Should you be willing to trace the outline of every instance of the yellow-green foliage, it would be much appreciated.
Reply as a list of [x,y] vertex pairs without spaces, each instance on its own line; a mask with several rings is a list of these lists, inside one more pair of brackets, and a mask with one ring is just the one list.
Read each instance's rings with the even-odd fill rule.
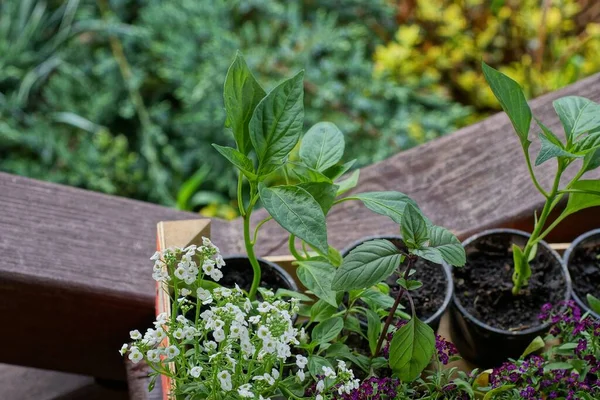
[[592,23],[579,30],[573,21],[580,9],[576,0],[416,0],[414,7],[402,10],[398,17],[401,25],[392,41],[378,48],[375,54],[376,71],[393,75],[402,84],[417,85],[472,105],[481,111],[499,106],[485,82],[480,69],[481,59],[524,85],[525,94],[530,98],[557,89],[600,70],[600,24]]

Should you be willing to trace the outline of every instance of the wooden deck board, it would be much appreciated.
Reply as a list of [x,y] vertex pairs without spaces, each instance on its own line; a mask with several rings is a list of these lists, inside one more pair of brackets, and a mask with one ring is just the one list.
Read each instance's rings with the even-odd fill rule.
[[[9,344],[0,355],[0,362],[73,372],[111,379],[124,379],[123,364],[117,350],[130,329],[146,326],[153,316],[154,290],[148,259],[155,247],[155,226],[159,220],[188,219],[198,216],[153,205],[0,173],[0,250],[4,256],[0,260],[0,312],[10,324],[10,329],[0,329],[0,342]],[[453,134],[400,154],[363,170],[359,187],[360,191],[399,190],[414,198],[433,221],[454,230],[463,237],[483,228],[512,223],[530,216],[543,200],[530,184],[523,157],[507,118],[499,114]],[[328,222],[331,245],[342,247],[365,235],[397,232],[397,226],[386,218],[374,216],[361,205],[346,202],[332,211]],[[534,113],[553,129],[559,126],[550,101],[562,95],[575,94],[600,101],[600,73],[560,91],[532,101]],[[212,237],[225,254],[242,253],[241,222],[212,222]],[[258,255],[285,254],[285,238],[271,221],[261,233]],[[544,167],[539,176],[542,184],[548,185],[552,175]],[[600,212],[585,220],[600,227]]]

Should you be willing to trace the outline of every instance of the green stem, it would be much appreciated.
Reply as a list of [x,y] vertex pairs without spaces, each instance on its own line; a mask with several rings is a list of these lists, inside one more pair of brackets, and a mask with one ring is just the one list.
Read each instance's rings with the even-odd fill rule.
[[269,216],[263,220],[257,225],[255,229],[253,238],[252,243],[253,245],[256,244],[258,233],[259,230],[264,224],[273,219],[271,216]]
[[242,191],[243,187],[243,175],[241,171],[239,171],[238,181],[237,190],[237,198],[238,206],[240,213],[241,217],[245,216],[245,212],[243,202],[243,195]]
[[[246,252],[253,270],[253,279],[251,288],[249,292],[249,297],[252,301],[255,297],[261,280],[261,270],[260,265],[254,251],[254,244],[251,240],[250,231],[250,219],[252,212],[254,206],[258,200],[258,196],[251,199],[251,201],[243,218],[244,228],[244,239]],[[251,186],[251,195],[254,191]]]
[[549,194],[542,188],[537,179],[533,170],[532,164],[529,155],[528,150],[524,147],[524,152],[528,169],[530,175],[534,184],[538,190],[544,197],[548,198]]
[[303,258],[297,251],[295,247],[295,239],[296,237],[294,235],[290,234],[288,242],[288,245],[290,253],[298,260],[304,260],[304,256]]

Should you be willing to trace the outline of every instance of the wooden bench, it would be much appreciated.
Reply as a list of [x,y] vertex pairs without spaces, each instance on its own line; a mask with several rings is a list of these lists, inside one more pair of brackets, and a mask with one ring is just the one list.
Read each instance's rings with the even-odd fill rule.
[[[177,211],[154,205],[0,173],[0,250],[4,256],[0,261],[0,312],[6,328],[0,330],[0,341],[6,346],[0,354],[0,362],[94,376],[102,379],[123,380],[125,376],[122,359],[116,351],[132,329],[148,325],[154,314],[154,284],[148,259],[155,247],[155,228],[158,221],[198,218],[195,214]],[[463,238],[482,229],[499,226],[528,228],[534,212],[544,201],[531,184],[517,140],[505,115],[499,114],[466,128],[362,170],[358,191],[399,190],[413,197],[435,223],[450,228]],[[341,248],[362,236],[397,232],[398,227],[386,218],[375,216],[358,204],[345,202],[332,211],[328,220],[331,245]],[[538,98],[531,103],[535,114],[552,129],[561,131],[551,103],[557,97],[574,94],[600,101],[600,73],[560,91]],[[241,221],[214,220],[212,226],[212,237],[225,254],[242,253]],[[269,222],[261,231],[258,255],[284,254],[287,240],[275,223]],[[600,225],[600,214],[597,209],[563,222],[562,237],[555,236],[553,240],[565,240],[577,233]],[[552,172],[545,167],[538,173],[542,185],[549,185]],[[264,217],[264,210],[256,213],[256,219]],[[16,394],[5,398],[23,398]],[[599,178],[600,170],[592,175]]]

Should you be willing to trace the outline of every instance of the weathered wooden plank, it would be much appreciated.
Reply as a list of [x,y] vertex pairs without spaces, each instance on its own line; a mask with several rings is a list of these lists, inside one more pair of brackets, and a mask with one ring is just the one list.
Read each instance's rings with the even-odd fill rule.
[[[154,284],[149,273],[152,264],[147,259],[155,250],[156,224],[162,220],[198,218],[196,214],[180,212],[158,206],[4,174],[0,174],[0,251],[5,255],[0,261],[0,312],[6,324],[0,331],[0,343],[11,343],[0,354],[1,362],[74,372],[106,378],[122,379],[126,376],[117,350],[131,328],[146,326],[153,318]],[[215,221],[212,226],[221,246],[225,251],[240,252],[240,240],[232,224]]]
[[[150,276],[147,258],[153,251],[155,244],[155,229],[157,221],[195,218],[194,214],[179,212],[161,207],[0,173],[0,250],[5,256],[0,259],[0,312],[7,321],[11,321],[10,329],[0,329],[0,341],[13,344],[0,353],[0,362],[4,362],[83,373],[105,378],[125,378],[122,362],[116,350],[132,328],[145,326],[153,318],[154,286]],[[496,115],[482,122],[420,147],[397,155],[381,163],[364,169],[358,191],[401,190],[417,200],[425,212],[434,222],[452,229],[463,236],[487,227],[526,222],[543,199],[532,188],[516,138],[505,115]],[[333,210],[328,221],[331,244],[341,248],[364,235],[397,233],[397,226],[385,218],[374,216],[358,204],[346,202]],[[558,120],[552,111],[551,100],[563,95],[576,94],[600,101],[600,73],[558,92],[533,100],[534,113],[552,128],[558,128]],[[212,225],[212,237],[226,254],[243,252],[240,221],[226,222],[216,220]],[[285,254],[285,239],[274,223],[268,223],[260,236],[259,255]],[[547,186],[551,178],[549,173],[540,171],[540,181]],[[586,219],[586,223],[600,225],[597,212]]]

